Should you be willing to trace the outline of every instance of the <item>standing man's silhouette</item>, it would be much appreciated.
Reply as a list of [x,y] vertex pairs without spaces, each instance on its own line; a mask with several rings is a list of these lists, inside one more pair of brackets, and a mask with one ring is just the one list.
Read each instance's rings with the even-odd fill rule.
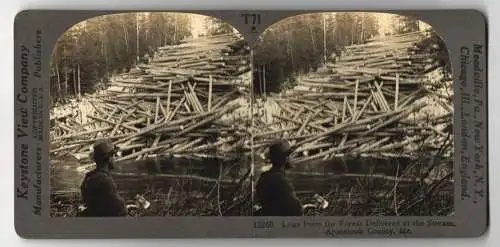
[[290,165],[288,157],[291,152],[291,148],[288,142],[280,140],[272,144],[269,149],[269,156],[272,164],[272,168],[261,175],[256,186],[256,200],[261,206],[263,208],[255,213],[256,216],[303,216],[303,211],[302,206],[295,194],[293,186],[288,180],[285,173],[290,167]]
[[116,186],[109,172],[115,167],[113,157],[116,151],[116,149],[111,141],[107,140],[100,140],[95,143],[93,156],[96,163],[96,168],[86,174],[81,186],[81,195],[86,208],[86,209],[82,214],[82,216],[95,217],[118,216],[127,216],[127,209],[124,201],[118,194]]

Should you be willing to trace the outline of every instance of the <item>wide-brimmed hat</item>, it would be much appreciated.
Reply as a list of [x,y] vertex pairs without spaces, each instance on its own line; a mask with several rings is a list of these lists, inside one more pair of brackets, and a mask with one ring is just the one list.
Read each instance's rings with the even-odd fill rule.
[[102,156],[100,157],[112,156],[117,151],[115,145],[108,139],[102,139],[104,140],[99,140],[95,142],[93,148],[94,156]]
[[270,156],[281,155],[286,156],[290,155],[293,151],[288,141],[284,140],[276,140],[270,145],[269,150],[269,154]]

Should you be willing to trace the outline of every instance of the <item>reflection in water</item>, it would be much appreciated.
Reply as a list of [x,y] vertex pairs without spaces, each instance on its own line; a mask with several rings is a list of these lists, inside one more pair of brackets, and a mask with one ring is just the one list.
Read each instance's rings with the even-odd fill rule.
[[80,165],[78,161],[69,159],[62,161],[51,161],[51,168],[52,190],[56,191],[79,192],[79,187],[85,174],[86,173],[79,172],[76,168]]

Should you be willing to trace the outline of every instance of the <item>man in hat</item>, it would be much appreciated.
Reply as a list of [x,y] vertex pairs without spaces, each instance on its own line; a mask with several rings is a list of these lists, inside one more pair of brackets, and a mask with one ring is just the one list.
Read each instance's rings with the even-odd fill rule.
[[272,164],[272,168],[261,175],[256,186],[256,200],[262,208],[256,214],[256,216],[302,216],[303,214],[302,206],[295,194],[293,186],[286,177],[285,171],[290,168],[289,157],[292,150],[288,142],[281,140],[272,144],[269,149],[269,157]]
[[127,209],[124,201],[118,194],[116,186],[109,172],[115,167],[113,157],[116,152],[116,148],[110,140],[98,140],[93,147],[94,150],[93,155],[94,160],[96,163],[96,168],[86,174],[81,186],[81,195],[86,207],[86,211],[81,215],[84,216],[95,217],[118,216],[127,216]]

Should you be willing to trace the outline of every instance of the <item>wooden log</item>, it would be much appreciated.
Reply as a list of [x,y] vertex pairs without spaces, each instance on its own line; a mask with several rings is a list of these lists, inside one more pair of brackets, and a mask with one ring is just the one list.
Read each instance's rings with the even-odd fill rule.
[[156,105],[155,112],[154,123],[158,123],[159,114],[160,108],[160,99],[158,96],[156,99]]
[[395,93],[394,106],[394,110],[397,110],[398,106],[399,92],[399,74],[396,74],[396,86]]
[[112,127],[105,127],[97,129],[82,132],[76,133],[72,133],[67,135],[56,137],[53,139],[52,140],[53,142],[61,140],[74,138],[91,134],[98,132],[104,131],[111,130],[114,128]]
[[253,135],[255,139],[256,138],[267,136],[271,136],[271,135],[280,133],[289,131],[293,131],[297,129],[299,127],[291,127],[287,128],[281,129],[269,131],[258,133],[256,133]]
[[340,147],[335,147],[331,148],[326,151],[321,152],[317,154],[300,159],[292,159],[290,162],[294,164],[296,163],[300,163],[316,159],[323,157],[323,156],[330,155],[337,152],[343,151],[350,148],[353,148],[357,145],[352,144],[351,145],[347,145]]
[[[382,111],[387,111],[387,110],[383,101],[380,97],[380,96],[377,92],[373,91],[373,88],[369,84],[370,90],[372,95],[379,107],[379,109],[384,110]],[[377,107],[373,106],[372,106],[376,111],[378,110]]]
[[[354,96],[354,92],[324,92],[320,93],[310,93],[302,94],[301,98],[302,97],[309,98],[326,97],[329,97],[334,98],[341,99],[345,97],[349,97]],[[359,94],[358,92],[358,96],[364,97],[368,97],[369,95],[370,94],[360,92]]]
[[[122,99],[125,98],[125,99],[138,98],[149,99],[147,100],[155,99],[158,97],[168,97],[169,94],[167,93],[135,93],[133,94],[124,94],[116,95],[115,97]],[[176,93],[178,94],[173,94],[172,92],[171,96],[177,97],[181,97],[183,95]]]
[[160,117],[158,121],[167,121],[168,114],[167,113],[163,105],[163,101],[162,103],[160,99],[160,102],[159,107],[163,116],[161,119]]
[[[366,124],[376,120],[391,116],[394,116],[404,111],[402,110],[408,110],[406,109],[398,109],[397,111],[393,111],[387,112],[377,115],[363,119],[358,120],[354,122],[345,123],[339,124],[333,127],[322,133],[320,133],[304,140],[296,144],[298,146],[302,145],[305,143],[309,142],[318,141],[325,137],[326,136],[340,131],[349,126],[353,126],[354,124],[358,125],[362,124]],[[422,107],[422,104],[417,104],[412,107],[418,108],[417,107]]]
[[176,135],[173,137],[177,137],[180,136],[208,123],[214,121],[214,120],[219,118],[224,114],[237,108],[238,107],[234,105],[232,106],[223,108],[223,109],[217,112],[208,112],[212,114],[210,114],[206,116],[210,116],[198,122],[196,122],[182,131],[180,132]]
[[[98,121],[104,122],[110,124],[114,126],[116,125],[116,122],[110,121],[111,120],[101,118],[96,116],[88,115],[87,116],[87,117]],[[133,127],[132,127],[126,124],[121,124],[121,126],[132,131],[137,131],[140,129]]]
[[304,130],[305,130],[306,126],[308,126],[310,121],[311,121],[311,119],[315,117],[319,114],[321,110],[319,109],[314,112],[315,113],[309,114],[309,115],[297,132],[296,135],[301,135]]
[[203,112],[204,110],[202,105],[197,95],[195,90],[194,89],[196,86],[196,82],[194,86],[193,87],[189,81],[188,83],[187,83],[190,90],[190,94],[191,94],[194,101],[199,112]]
[[[191,112],[191,108],[189,108],[188,103],[192,106],[193,111],[198,112],[200,112],[199,109],[198,109],[192,94],[186,90],[184,90],[184,95],[186,99],[187,102],[184,103],[185,109],[189,112]],[[185,89],[184,86],[183,87],[182,85],[183,89]]]
[[120,110],[116,107],[115,107],[112,112],[110,112],[107,116],[106,120],[110,120],[113,116],[115,114]]
[[383,122],[377,126],[373,128],[361,135],[361,136],[365,136],[375,132],[380,129],[407,116],[408,115],[413,111],[414,111],[425,106],[425,103],[420,103],[409,107],[396,115],[392,117],[388,120]]
[[298,153],[306,151],[315,150],[320,149],[333,147],[331,143],[319,143],[317,144],[311,144],[302,146],[298,148],[293,151],[294,153]]
[[70,132],[74,132],[74,130],[64,124],[57,121],[56,122],[57,127],[61,128],[66,131],[72,133]]
[[358,96],[359,80],[356,80],[355,91],[354,95],[354,99],[353,114],[352,114],[353,116],[352,121],[356,120],[355,119],[356,114],[357,116],[357,110]]
[[171,121],[176,114],[180,107],[186,99],[185,96],[179,101],[179,102],[172,112],[171,112],[167,118],[167,121],[164,122],[168,122]]
[[294,112],[288,108],[288,107],[283,104],[277,104],[278,106],[281,110],[280,114],[281,113],[286,112],[288,115],[293,116],[294,116]]
[[[135,137],[140,136],[146,134],[163,127],[171,126],[179,124],[193,120],[203,118],[214,114],[213,110],[212,112],[200,113],[200,114],[169,122],[164,123],[152,124],[152,125],[142,129],[138,132],[131,135],[126,138],[121,139],[115,142],[115,144],[116,144],[127,141]],[[224,110],[230,109],[229,107]]]
[[382,103],[383,103],[384,107],[386,111],[390,110],[389,104],[388,103],[384,96],[384,94],[382,92],[381,87],[383,86],[383,82],[382,81],[380,85],[376,82],[374,82],[374,84],[376,88]]
[[211,74],[209,77],[209,84],[208,101],[208,111],[212,110],[211,109],[212,103],[212,94],[213,78]]
[[348,103],[347,100],[347,96],[344,96],[343,106],[342,113],[342,123],[344,123],[346,118],[346,114],[347,104]]
[[353,117],[353,121],[356,121],[362,116],[366,109],[368,105],[368,104],[372,102],[373,97],[371,94],[370,97],[366,100],[361,109],[356,115],[356,116]]
[[352,119],[354,115],[353,109],[351,107],[349,102],[347,102],[346,107],[347,105],[347,110],[348,110],[351,121],[352,121]]
[[301,114],[305,111],[306,111],[306,108],[302,108],[298,111],[296,111],[296,113],[294,115],[293,120],[298,120]]
[[135,109],[130,111],[125,115],[122,115],[120,119],[116,124],[114,128],[110,134],[110,136],[114,136],[119,127],[122,126],[122,122],[126,119],[131,115],[134,113]]
[[169,120],[170,108],[171,101],[172,85],[173,84],[172,80],[169,80],[168,90],[167,97],[167,106],[166,113],[165,117],[166,121]]
[[168,179],[185,180],[187,181],[194,180],[211,183],[218,183],[226,185],[232,185],[236,184],[236,181],[232,179],[217,179],[205,177],[197,175],[183,174],[173,174],[159,173],[152,175],[153,174],[137,173],[122,173],[114,172],[113,175],[121,177],[129,177],[146,178],[146,177],[150,179]]
[[213,104],[213,109],[218,109],[223,105],[228,103],[234,96],[240,92],[237,90],[233,90],[233,91],[221,97],[218,102],[214,105]]
[[[395,181],[401,183],[418,183],[422,182],[426,184],[432,184],[440,180],[438,179],[433,179],[427,178],[423,180],[418,177],[399,177],[391,176],[380,174],[367,174],[345,173],[341,174],[329,173],[323,173],[307,172],[309,173],[301,172],[288,172],[289,176],[292,181],[294,181],[300,177],[311,179],[318,179],[319,177],[323,178],[321,182],[331,182],[348,178],[355,179],[365,178],[376,179],[381,179],[393,182]],[[453,184],[453,180],[451,178],[448,183]]]
[[[271,115],[275,118],[277,118],[282,119],[286,121],[292,122],[296,124],[302,124],[302,122],[301,121],[292,119],[285,116],[274,114]],[[324,131],[327,129],[315,123],[309,123],[308,126],[309,126],[316,129],[320,131]]]
[[203,141],[203,138],[198,138],[194,140],[193,140],[190,142],[183,145],[177,146],[178,145],[171,147],[173,148],[168,149],[167,152],[170,152],[174,154],[177,153],[184,151],[184,150],[192,148],[193,146],[198,144],[199,143]]
[[234,141],[234,138],[229,138],[231,139],[224,140],[220,140],[214,143],[207,144],[193,148],[187,150],[185,149],[176,152],[179,153],[194,153],[202,151],[210,150],[211,149],[216,148],[223,145]]

